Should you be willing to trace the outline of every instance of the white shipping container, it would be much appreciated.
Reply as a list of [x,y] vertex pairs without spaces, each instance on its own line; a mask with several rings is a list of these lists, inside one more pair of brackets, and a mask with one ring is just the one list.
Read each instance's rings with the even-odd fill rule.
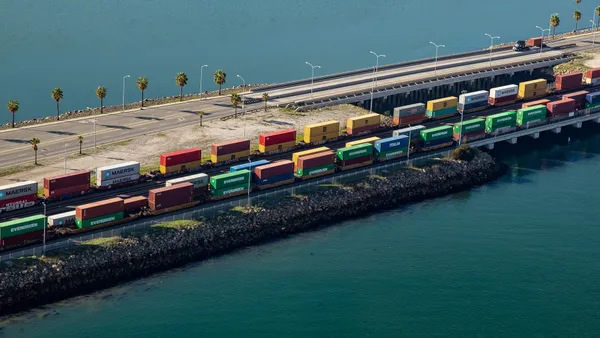
[[35,181],[23,181],[25,182],[20,182],[2,186],[0,186],[0,200],[10,199],[19,197],[29,195],[37,194],[38,190],[38,183]]
[[202,174],[197,174],[179,178],[168,180],[166,182],[166,187],[168,187],[176,184],[188,182],[193,184],[194,185],[194,189],[202,188],[207,186],[209,181],[209,176],[201,173]]
[[113,179],[107,180],[98,181],[96,184],[98,186],[106,186],[133,181],[139,179],[140,175],[137,173],[129,176],[121,177]]
[[586,83],[592,85],[592,86],[596,86],[600,85],[600,78],[586,78]]
[[[96,181],[99,182],[103,181],[117,179],[115,178],[130,176],[135,174],[139,174],[140,170],[140,162],[131,161],[108,166],[97,168],[96,173]],[[107,185],[106,183],[102,185]]]
[[411,138],[416,138],[419,134],[420,136],[420,130],[425,129],[426,127],[422,125],[416,125],[418,126],[414,126],[393,131],[393,136],[395,137],[403,135],[408,136],[410,135]]
[[474,92],[470,93],[462,94],[459,97],[459,104],[465,105],[484,101],[487,102],[488,100],[489,95],[487,91],[483,90]]
[[48,222],[48,226],[64,226],[68,225],[75,224],[76,211],[74,210],[72,211],[71,211],[59,214],[53,215],[47,217]]
[[490,89],[490,91],[489,96],[493,98],[500,98],[513,95],[517,95],[518,91],[518,85],[506,85],[508,86],[503,86]]

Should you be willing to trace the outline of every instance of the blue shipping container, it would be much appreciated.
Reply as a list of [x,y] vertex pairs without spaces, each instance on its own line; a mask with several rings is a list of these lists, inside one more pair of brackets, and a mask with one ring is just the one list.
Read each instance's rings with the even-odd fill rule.
[[489,105],[487,101],[479,101],[481,102],[468,103],[464,105],[465,106],[461,108],[459,104],[459,109],[461,109],[464,111],[469,111],[469,110],[478,108]]
[[587,103],[591,104],[595,104],[600,103],[600,92],[594,92],[586,95],[586,99]]
[[395,149],[408,147],[409,140],[408,136],[404,135],[399,135],[401,136],[392,137],[379,140],[375,142],[375,148],[377,152],[384,152]]
[[452,142],[453,140],[452,135],[449,137],[440,139],[427,142],[424,143],[424,147],[429,147],[439,145],[445,143]]
[[256,186],[257,185],[267,185],[276,183],[292,179],[294,177],[294,173],[292,172],[273,177],[260,180],[255,176],[254,178]]
[[230,167],[230,172],[234,172],[246,169],[246,170],[253,171],[254,168],[260,166],[265,165],[270,163],[270,161],[266,160],[258,160],[260,161],[251,162],[238,165]]

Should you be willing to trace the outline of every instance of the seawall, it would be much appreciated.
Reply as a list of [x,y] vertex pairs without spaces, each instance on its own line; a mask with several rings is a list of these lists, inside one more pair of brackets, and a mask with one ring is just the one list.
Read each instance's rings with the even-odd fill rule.
[[103,246],[85,245],[42,258],[23,259],[0,266],[0,315],[4,315],[116,285],[121,282],[144,276],[247,246],[283,237],[374,212],[395,207],[402,204],[441,196],[468,189],[494,180],[505,173],[506,168],[486,153],[475,150],[476,156],[470,161],[442,161],[423,169],[403,170],[385,177],[378,176],[366,177],[360,181],[342,186],[333,186],[305,196],[283,199],[275,203],[239,212],[235,212],[202,222],[197,225],[180,228],[161,228],[146,234],[126,237]]

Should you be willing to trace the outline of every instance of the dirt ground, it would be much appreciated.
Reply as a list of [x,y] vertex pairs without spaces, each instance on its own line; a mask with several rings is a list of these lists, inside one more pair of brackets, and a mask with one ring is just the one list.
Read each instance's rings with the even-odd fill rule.
[[587,54],[590,55],[590,58],[586,60],[584,64],[589,67],[592,68],[599,68],[600,66],[600,53],[599,49],[594,51]]
[[[96,151],[91,149],[85,150],[83,155],[71,154],[67,157],[67,170],[94,170],[99,167],[127,161],[137,161],[141,163],[143,170],[158,170],[159,155],[166,152],[193,147],[201,147],[203,158],[207,159],[210,154],[211,144],[242,138],[249,138],[252,143],[252,149],[258,149],[258,135],[263,133],[292,128],[296,129],[300,136],[303,132],[304,125],[332,120],[340,121],[345,129],[345,122],[347,118],[368,113],[367,110],[349,105],[342,105],[309,112],[298,113],[281,110],[271,110],[264,112],[250,114],[246,118],[240,117],[226,121],[217,120],[204,122],[202,127],[196,125],[167,130],[153,135],[143,136],[99,147]],[[46,158],[41,151],[38,155],[39,166],[30,165],[10,168],[3,173],[14,172],[0,178],[0,185],[8,184],[25,180],[36,180],[41,182],[44,177],[64,174],[64,157],[58,157]]]

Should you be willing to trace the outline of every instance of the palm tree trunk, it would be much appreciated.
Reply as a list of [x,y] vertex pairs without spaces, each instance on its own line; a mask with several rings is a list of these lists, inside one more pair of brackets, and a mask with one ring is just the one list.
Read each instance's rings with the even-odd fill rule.
[[265,106],[264,104],[265,113],[267,110],[267,101],[265,101]]
[[579,20],[576,20],[576,25],[575,30],[577,33],[578,21]]
[[237,118],[237,105],[234,109],[234,118]]
[[219,95],[220,97],[221,93],[222,84],[219,84]]
[[101,110],[100,112],[102,115],[103,111],[103,99],[101,99],[101,108],[100,106]]
[[203,118],[201,115],[200,120],[200,126],[202,127]]
[[141,91],[142,98],[141,101],[141,106],[143,109],[144,105],[144,91]]
[[60,118],[59,114],[60,115],[59,105],[59,101],[55,102],[57,103],[57,120],[61,119]]
[[82,142],[78,143],[80,144],[79,151],[80,156],[82,153]]
[[182,88],[184,87],[180,86],[180,103],[182,100]]
[[37,150],[34,150],[34,163],[35,165],[39,164],[37,162]]
[[14,122],[15,118],[15,113],[12,113],[12,128],[16,127],[15,126],[15,120]]

